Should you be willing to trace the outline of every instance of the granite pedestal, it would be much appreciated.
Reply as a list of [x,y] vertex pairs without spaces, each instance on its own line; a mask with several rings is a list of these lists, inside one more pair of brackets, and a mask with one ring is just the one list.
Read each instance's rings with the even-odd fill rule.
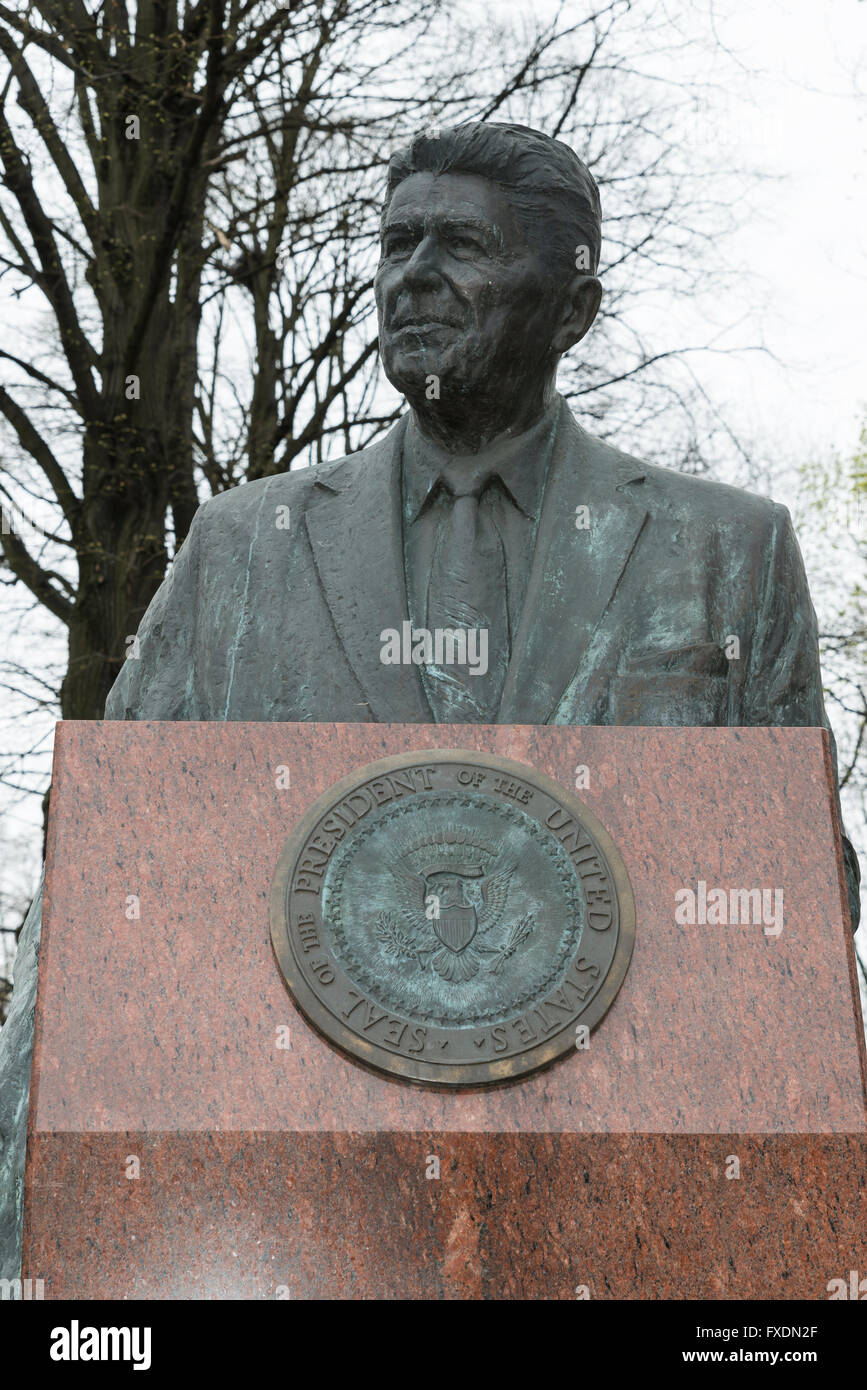
[[[23,1276],[45,1280],[45,1297],[148,1298],[828,1298],[828,1282],[867,1268],[865,1054],[826,733],[821,730],[102,722],[61,724],[57,730],[25,1184]],[[630,972],[588,1048],[527,1079],[501,1087],[446,1093],[390,1079],[349,1060],[313,1031],[290,999],[271,950],[268,909],[271,880],[284,841],[309,804],[341,777],[383,756],[438,747],[494,752],[538,769],[576,791],[619,846],[636,898],[636,942]],[[782,891],[781,925],[678,921],[679,892],[714,888]]]

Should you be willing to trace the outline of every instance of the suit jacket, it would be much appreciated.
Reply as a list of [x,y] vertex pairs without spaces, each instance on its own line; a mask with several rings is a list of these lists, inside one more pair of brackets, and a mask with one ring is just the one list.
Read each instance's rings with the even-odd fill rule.
[[[586,434],[562,402],[532,566],[496,722],[657,725],[829,725],[823,703],[815,614],[787,508],[732,487],[650,466]],[[433,719],[416,666],[383,664],[381,632],[408,621],[402,530],[400,470],[405,416],[379,443],[338,461],[247,483],[203,503],[165,581],[154,598],[139,628],[140,657],[126,661],[106,703],[106,717],[127,719],[429,722]],[[847,846],[847,871],[857,910],[857,862]],[[576,528],[577,508],[587,508],[588,528]]]

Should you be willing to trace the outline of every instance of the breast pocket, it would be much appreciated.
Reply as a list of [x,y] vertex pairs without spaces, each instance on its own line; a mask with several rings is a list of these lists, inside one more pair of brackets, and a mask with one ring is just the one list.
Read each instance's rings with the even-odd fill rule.
[[699,643],[683,647],[647,652],[632,660],[613,682],[609,707],[611,722],[615,724],[712,726],[727,724],[728,718],[729,663],[723,650],[716,643]]

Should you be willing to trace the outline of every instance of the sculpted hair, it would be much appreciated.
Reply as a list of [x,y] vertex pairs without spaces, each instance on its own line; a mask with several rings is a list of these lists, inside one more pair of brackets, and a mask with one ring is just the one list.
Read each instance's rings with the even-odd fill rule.
[[481,122],[419,133],[408,146],[394,153],[388,165],[386,197],[382,216],[386,215],[394,190],[411,174],[456,172],[476,174],[498,183],[507,193],[530,243],[543,240],[557,276],[571,276],[576,267],[576,247],[587,245],[592,272],[597,270],[601,245],[601,208],[598,188],[588,168],[566,144],[527,127],[511,124]]

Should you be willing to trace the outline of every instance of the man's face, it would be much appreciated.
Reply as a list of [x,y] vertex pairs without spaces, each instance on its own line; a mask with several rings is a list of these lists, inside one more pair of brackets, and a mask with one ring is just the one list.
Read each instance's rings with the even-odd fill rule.
[[404,180],[396,189],[383,224],[381,258],[375,281],[382,359],[387,378],[410,399],[424,399],[429,377],[436,377],[444,411],[462,401],[509,402],[517,388],[523,393],[550,367],[552,334],[559,310],[541,248],[529,247],[505,192],[496,184],[477,175],[462,173],[417,173]]

